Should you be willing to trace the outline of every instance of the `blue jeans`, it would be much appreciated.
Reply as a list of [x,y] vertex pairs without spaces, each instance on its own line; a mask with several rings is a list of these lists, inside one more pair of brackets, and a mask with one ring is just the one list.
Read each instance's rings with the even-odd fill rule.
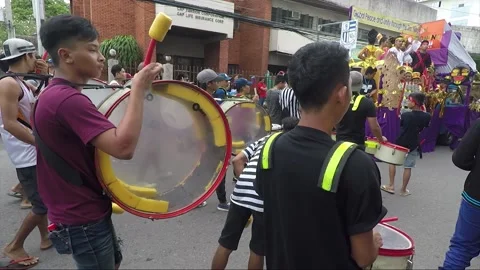
[[470,261],[479,255],[480,251],[480,209],[466,201],[462,198],[458,217],[454,234],[452,238],[451,238],[449,250],[447,251],[445,260],[442,268],[446,270],[455,269],[464,269],[470,266]]
[[56,229],[50,233],[49,237],[52,241],[58,253],[63,254],[72,254],[78,270],[95,269],[113,269],[121,262],[122,256],[110,215],[100,221],[85,225],[71,226],[56,224]]
[[258,103],[259,105],[263,107],[263,105],[265,101],[266,98],[259,98]]

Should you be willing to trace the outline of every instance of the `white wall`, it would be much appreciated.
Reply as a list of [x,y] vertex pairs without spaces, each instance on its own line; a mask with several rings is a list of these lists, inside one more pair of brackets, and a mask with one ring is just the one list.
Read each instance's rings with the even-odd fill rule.
[[162,43],[157,43],[157,52],[166,55],[174,55],[188,57],[204,58],[204,45],[205,45],[203,40],[185,37],[167,35]]
[[[444,19],[449,22],[453,25],[474,26],[480,27],[480,0],[441,0],[443,1],[435,0],[431,0],[427,1],[423,1],[422,4],[437,9],[437,19]],[[455,13],[455,9],[459,8],[460,3],[464,5],[464,9]],[[439,1],[441,4],[439,8]]]
[[[165,5],[156,4],[156,13],[163,12],[172,18],[172,25],[182,27],[226,34],[228,38],[233,38],[233,31],[234,23],[233,19],[223,17],[223,16],[192,10]],[[176,0],[176,1],[203,7],[208,7],[223,11],[234,12],[234,4],[230,2],[219,0]]]
[[455,32],[459,32],[463,34],[462,35],[460,41],[465,47],[466,49],[469,53],[480,54],[480,41],[479,43],[480,35],[480,27],[475,27],[457,26],[453,25],[452,28]]
[[327,20],[337,21],[341,21],[348,20],[348,13],[343,14],[334,12],[329,10],[318,8],[288,0],[272,0],[272,7],[276,7],[299,12],[302,14],[307,14],[314,17],[313,25],[317,25],[317,21],[318,17]]

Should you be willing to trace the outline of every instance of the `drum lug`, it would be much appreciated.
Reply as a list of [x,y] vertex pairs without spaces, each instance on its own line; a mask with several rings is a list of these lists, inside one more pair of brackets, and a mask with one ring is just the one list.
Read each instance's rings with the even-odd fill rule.
[[147,101],[152,101],[154,97],[153,94],[149,93],[148,93],[145,98]]
[[406,269],[408,270],[412,270],[413,268],[413,256],[411,256],[407,261],[407,265]]
[[392,154],[392,156],[395,155],[396,149],[393,149]]

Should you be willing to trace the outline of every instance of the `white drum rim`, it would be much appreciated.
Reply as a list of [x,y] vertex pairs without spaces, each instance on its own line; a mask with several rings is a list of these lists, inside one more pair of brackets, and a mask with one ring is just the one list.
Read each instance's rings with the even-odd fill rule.
[[[191,204],[174,211],[163,213],[149,213],[143,212],[126,205],[113,194],[106,185],[103,176],[99,160],[104,159],[107,155],[111,164],[110,156],[95,148],[95,163],[97,170],[97,177],[102,187],[109,196],[111,197],[112,201],[126,211],[136,216],[151,219],[164,219],[176,217],[185,214],[194,209],[203,202],[207,200],[216,190],[226,173],[227,172],[232,151],[232,141],[231,134],[227,118],[222,109],[209,93],[198,87],[189,83],[180,81],[166,80],[157,80],[152,83],[152,85],[161,84],[180,84],[200,93],[203,96],[208,99],[211,104],[215,107],[220,116],[225,127],[226,138],[225,155],[223,158],[222,166],[216,178],[212,183],[209,189],[201,196]],[[106,105],[105,103],[116,94],[120,96],[105,110],[104,116],[108,118],[118,105],[130,96],[131,89],[125,89],[123,93],[119,94],[119,91],[116,91],[106,99],[104,101],[102,105]]]
[[409,247],[404,249],[398,250],[390,249],[382,248],[384,247],[379,248],[379,255],[383,256],[392,257],[403,257],[410,256],[414,255],[414,242],[412,238],[406,233],[399,229],[391,225],[383,223],[380,223],[376,226],[381,226],[385,228],[390,231],[391,231],[400,235],[409,243]]

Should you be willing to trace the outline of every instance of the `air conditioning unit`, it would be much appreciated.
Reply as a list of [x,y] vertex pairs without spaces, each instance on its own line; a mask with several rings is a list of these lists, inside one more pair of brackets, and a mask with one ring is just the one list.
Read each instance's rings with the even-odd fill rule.
[[291,17],[293,19],[297,19],[297,20],[301,18],[301,16],[300,12],[293,11]]

